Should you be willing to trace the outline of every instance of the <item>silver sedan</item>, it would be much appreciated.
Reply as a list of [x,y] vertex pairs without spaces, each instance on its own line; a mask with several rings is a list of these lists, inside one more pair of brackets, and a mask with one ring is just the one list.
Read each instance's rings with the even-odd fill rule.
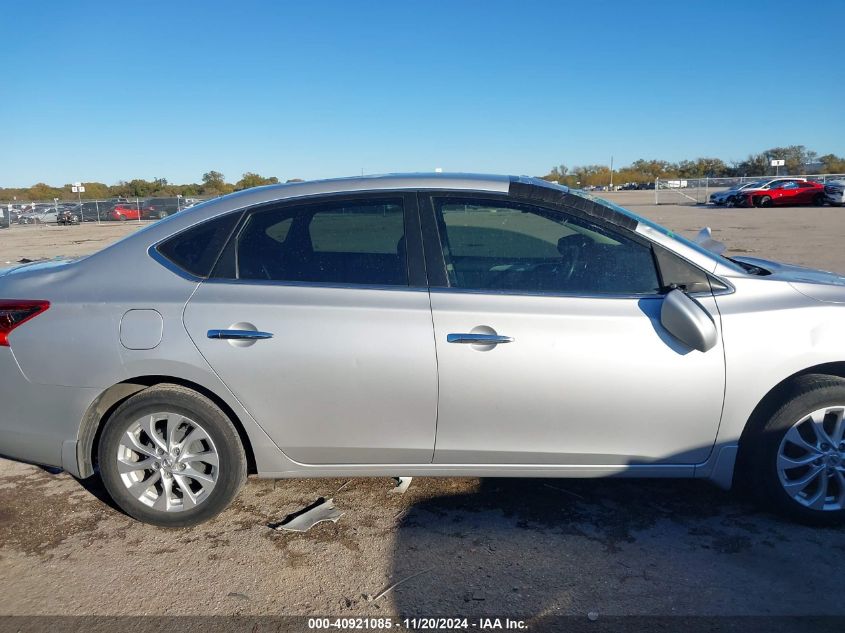
[[133,517],[161,526],[186,526],[210,518],[231,503],[249,473],[275,478],[352,476],[697,477],[727,488],[739,481],[753,486],[757,497],[801,520],[840,521],[845,511],[845,277],[746,257],[730,259],[598,198],[531,178],[433,174],[345,179],[256,188],[208,202],[162,220],[89,257],[20,266],[0,274],[0,454],[62,468],[81,479],[98,473],[117,504]]

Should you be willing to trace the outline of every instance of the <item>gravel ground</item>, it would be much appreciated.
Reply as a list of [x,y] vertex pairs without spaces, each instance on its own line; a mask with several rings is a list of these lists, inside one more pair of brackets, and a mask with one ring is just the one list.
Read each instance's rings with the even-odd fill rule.
[[[820,529],[793,524],[762,511],[736,494],[723,492],[699,481],[456,479],[415,479],[406,495],[387,495],[392,483],[387,479],[250,481],[231,509],[212,521],[196,528],[169,531],[138,524],[111,507],[97,478],[84,481],[37,467],[0,459],[0,615],[194,615],[198,614],[467,615],[496,614],[541,619],[558,614],[645,615],[845,615],[845,602],[834,598],[844,579],[845,529]],[[832,208],[725,210],[649,205],[654,192],[621,192],[608,197],[689,236],[705,224],[736,253],[773,258],[845,272],[839,239],[845,232],[845,210]],[[85,254],[121,236],[134,226],[18,227],[0,233],[0,261]],[[336,524],[324,523],[303,534],[275,532],[268,525],[322,496],[332,497],[344,514]],[[408,579],[379,600],[371,599],[392,583]]]

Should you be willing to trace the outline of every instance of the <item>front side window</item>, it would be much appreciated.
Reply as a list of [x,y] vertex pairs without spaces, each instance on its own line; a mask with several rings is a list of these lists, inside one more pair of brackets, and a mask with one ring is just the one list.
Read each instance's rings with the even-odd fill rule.
[[290,206],[255,212],[248,218],[235,240],[233,274],[236,279],[341,284],[408,285],[408,278],[404,234],[404,213],[401,199],[372,201],[341,201],[319,205]]
[[649,246],[582,219],[544,208],[516,203],[483,200],[438,198],[435,204],[449,286],[466,289],[585,294],[657,294],[660,286],[652,253]]

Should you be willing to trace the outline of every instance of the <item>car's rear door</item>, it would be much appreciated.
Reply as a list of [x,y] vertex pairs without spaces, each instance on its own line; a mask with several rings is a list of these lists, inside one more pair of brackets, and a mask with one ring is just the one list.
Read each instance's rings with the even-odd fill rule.
[[770,194],[775,205],[783,206],[793,204],[797,202],[800,191],[798,185],[795,181],[782,181],[773,185]]
[[816,196],[822,190],[814,183],[807,181],[799,181],[795,184],[798,186],[791,204],[809,204],[814,202]]
[[[423,205],[432,308],[439,369],[439,401],[435,464],[526,464],[618,466],[633,464],[692,464],[706,460],[715,441],[723,399],[725,370],[722,343],[704,353],[687,348],[674,339],[659,322],[663,296],[652,248],[645,240],[579,216],[502,197],[437,194]],[[695,298],[719,325],[719,317],[712,294],[706,292]],[[705,283],[698,289],[709,289],[704,272],[693,270]]]
[[211,279],[202,283],[186,307],[184,321],[192,339],[216,372],[283,451],[292,459],[307,464],[351,464],[430,463],[433,451],[436,419],[436,361],[415,197],[399,193],[335,197],[267,205],[247,212],[220,258]]

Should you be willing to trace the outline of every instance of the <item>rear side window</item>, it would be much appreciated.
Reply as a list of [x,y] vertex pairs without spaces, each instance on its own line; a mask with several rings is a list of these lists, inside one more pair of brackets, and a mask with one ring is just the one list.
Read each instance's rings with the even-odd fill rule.
[[292,282],[367,285],[408,285],[403,206],[401,199],[381,199],[377,200],[341,201],[318,205],[289,206],[254,212],[245,222],[237,237],[234,247],[234,266],[221,268],[215,276],[245,280],[284,281]]
[[240,217],[241,213],[230,213],[219,218],[204,222],[180,233],[170,238],[158,245],[157,251],[171,262],[183,270],[197,277],[208,277],[219,255]]

